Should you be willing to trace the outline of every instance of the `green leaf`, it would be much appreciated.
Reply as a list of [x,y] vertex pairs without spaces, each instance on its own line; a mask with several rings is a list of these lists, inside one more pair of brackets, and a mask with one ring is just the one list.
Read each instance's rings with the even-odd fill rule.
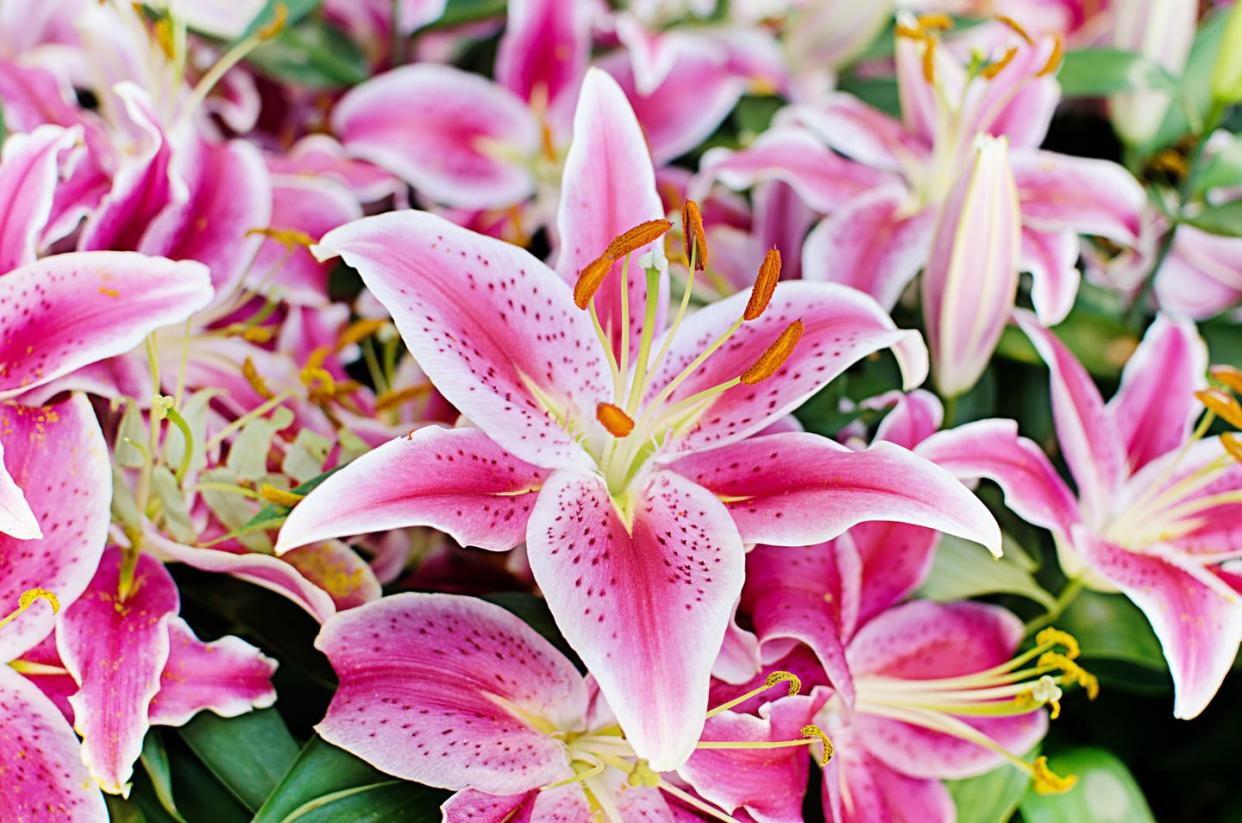
[[161,806],[173,818],[184,823],[184,819],[178,811],[173,798],[172,781],[168,757],[160,730],[151,728],[144,739],[141,757],[141,763],[149,778]]
[[[945,784],[956,805],[958,823],[1004,823],[1010,819],[1030,786],[1030,779],[1026,773],[1008,764],[1004,764],[991,771],[973,778],[946,781]],[[1023,758],[1029,761],[1038,753],[1038,747]]]
[[291,27],[319,8],[323,0],[267,0],[264,6],[234,42],[237,43],[250,37],[263,27],[268,25],[276,19],[279,6],[285,6],[285,28]]
[[313,19],[287,29],[274,39],[256,48],[247,58],[250,63],[273,78],[310,88],[336,88],[356,85],[366,79],[369,73],[366,57],[358,46],[339,30],[320,20]]
[[508,0],[453,0],[447,4],[444,12],[440,18],[428,25],[425,29],[434,29],[451,28],[467,24],[504,16]]
[[1075,774],[1078,779],[1076,785],[1066,793],[1058,795],[1040,795],[1031,790],[1021,802],[1020,808],[1025,823],[1080,823],[1085,820],[1094,823],[1155,823],[1155,819],[1136,781],[1122,761],[1104,749],[1080,746],[1049,758],[1049,765],[1058,774]]
[[253,823],[330,823],[334,821],[376,821],[401,820],[434,822],[440,820],[439,806],[448,795],[439,790],[395,779],[375,769],[364,761],[324,741],[316,735],[303,747],[296,760],[257,812]]
[[840,79],[839,90],[853,95],[874,107],[894,117],[899,117],[901,113],[900,98],[896,80],[892,77],[877,77],[849,74]]
[[201,713],[179,730],[181,735],[193,752],[222,783],[251,811],[256,811],[297,756],[297,745],[280,716],[274,709],[266,709],[226,720],[210,713]]
[[1057,77],[1065,97],[1093,97],[1106,96],[1119,92],[1143,90],[1162,90],[1172,92],[1177,88],[1177,80],[1156,61],[1135,52],[1109,48],[1092,48],[1068,52]]
[[1164,670],[1166,666],[1158,641],[1143,613],[1123,595],[1083,591],[1074,600],[1056,622],[1056,626],[1070,632],[1079,640],[1084,660],[1113,660],[1157,670]]
[[1242,199],[1238,199],[1216,206],[1208,206],[1191,217],[1185,218],[1183,222],[1208,233],[1232,237],[1242,237]]
[[1198,26],[1190,55],[1182,72],[1174,104],[1170,106],[1162,124],[1149,149],[1168,145],[1192,129],[1192,117],[1196,124],[1203,121],[1211,105],[1210,79],[1221,44],[1228,9],[1223,9],[1203,20]]
[[[1228,143],[1204,160],[1201,169],[1195,178],[1194,195],[1201,196],[1212,189],[1242,186],[1242,141],[1230,133]],[[1228,134],[1222,131],[1219,135]]]
[[948,535],[941,538],[929,576],[919,590],[920,596],[943,602],[951,602],[988,594],[1003,593],[1019,595],[1035,601],[1050,610],[1054,605],[1056,600],[1037,583],[1031,573],[1032,562],[1027,554],[1019,549],[1011,551],[1012,542],[1005,546],[1005,554],[1000,558],[995,558],[976,543]]

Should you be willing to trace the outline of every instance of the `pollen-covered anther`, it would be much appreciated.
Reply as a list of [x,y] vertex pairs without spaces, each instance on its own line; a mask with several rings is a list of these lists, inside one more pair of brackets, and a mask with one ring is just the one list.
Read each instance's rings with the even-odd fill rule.
[[6,616],[0,619],[0,628],[11,622],[32,606],[38,600],[47,601],[54,615],[60,611],[59,598],[52,592],[39,586],[25,591],[20,595],[18,608]]
[[1220,437],[1220,441],[1226,452],[1237,462],[1242,463],[1242,441],[1238,437],[1231,433],[1225,432]]
[[1065,682],[1076,684],[1083,688],[1089,699],[1094,700],[1099,691],[1098,679],[1080,666],[1064,654],[1049,651],[1041,655],[1038,660],[1038,665],[1042,668],[1052,668],[1060,670]]
[[603,256],[614,260],[618,260],[635,251],[657,240],[671,229],[672,223],[666,219],[656,219],[646,221],[635,226],[614,238],[605,250]]
[[1005,15],[996,15],[995,19],[1008,27],[1020,36],[1028,45],[1033,45],[1034,41],[1025,28],[1012,17]]
[[788,696],[795,696],[799,694],[801,690],[801,679],[791,672],[785,671],[775,671],[768,675],[766,679],[766,687],[770,688],[782,682],[788,683]]
[[708,259],[708,250],[701,212],[697,202],[691,199],[687,199],[681,208],[683,239],[683,248],[687,261],[693,260],[695,268],[700,271],[705,269]]
[[612,436],[619,438],[623,438],[629,435],[634,428],[635,423],[623,409],[611,403],[602,402],[597,405],[596,415],[597,419]]
[[953,26],[953,18],[948,14],[937,12],[919,15],[916,19],[919,26],[923,31],[931,30],[942,31],[951,29]]
[[270,389],[258,371],[253,361],[250,357],[246,357],[243,361],[241,368],[242,375],[254,391],[261,397],[265,399],[271,399],[276,396]]
[[1076,784],[1078,778],[1073,775],[1059,776],[1047,765],[1047,756],[1040,756],[1031,764],[1033,787],[1038,794],[1058,794],[1066,792]]
[[1009,47],[1001,59],[987,65],[981,71],[982,76],[988,79],[993,79],[1010,64],[1017,54],[1017,47]]
[[1076,659],[1080,653],[1080,646],[1075,637],[1067,632],[1053,627],[1048,627],[1041,630],[1036,636],[1036,645],[1060,645],[1065,649],[1064,656],[1071,660]]
[[834,747],[829,737],[820,727],[813,724],[809,724],[802,727],[800,731],[801,735],[805,738],[812,739],[818,739],[822,744],[823,750],[820,759],[820,763],[821,767],[826,766],[831,759],[834,753]]
[[925,80],[929,85],[934,85],[935,81],[935,55],[937,44],[937,40],[933,38],[927,38],[921,61],[922,73]]
[[272,21],[258,30],[257,36],[260,41],[265,42],[273,39],[283,31],[288,21],[289,14],[287,5],[282,2],[276,4]]
[[1050,75],[1056,72],[1060,67],[1064,53],[1064,42],[1060,35],[1055,35],[1053,41],[1053,47],[1048,59],[1045,64],[1036,74],[1037,77],[1042,77]]
[[574,301],[579,309],[586,309],[589,305],[610,271],[615,261],[611,258],[605,255],[594,260],[581,269],[574,287]]
[[761,382],[774,374],[790,357],[804,331],[803,320],[796,320],[788,326],[751,367],[745,370],[739,378],[743,384],[752,385]]
[[1238,428],[1242,428],[1242,408],[1237,399],[1225,391],[1218,389],[1209,388],[1195,392],[1195,397],[1207,409],[1230,424]]
[[304,495],[278,488],[267,483],[263,483],[260,487],[258,491],[259,496],[267,502],[286,507],[291,508],[297,505],[304,497]]
[[761,316],[769,304],[773,295],[781,274],[781,256],[779,250],[775,247],[768,249],[760,266],[746,307],[742,317],[748,322]]
[[1224,365],[1213,365],[1209,370],[1210,376],[1217,382],[1229,389],[1235,392],[1242,393],[1242,370],[1232,366]]

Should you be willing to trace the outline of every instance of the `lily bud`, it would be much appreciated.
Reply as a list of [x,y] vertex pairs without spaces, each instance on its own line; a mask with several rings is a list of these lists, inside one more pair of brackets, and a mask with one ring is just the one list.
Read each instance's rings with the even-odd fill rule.
[[1242,102],[1242,5],[1235,4],[1229,13],[1211,78],[1210,87],[1213,99],[1227,105]]
[[942,394],[955,397],[971,388],[981,375],[1005,327],[1016,294],[1021,233],[1019,203],[1005,138],[982,136],[977,139],[973,161],[951,191],[940,212],[922,285],[924,312],[935,381]]
[[[1115,25],[1113,45],[1118,48],[1137,52],[1157,62],[1175,76],[1180,75],[1185,67],[1194,37],[1197,14],[1197,3],[1180,0],[1115,0]],[[1128,144],[1139,145],[1148,142],[1160,127],[1172,99],[1170,93],[1162,91],[1137,91],[1114,95],[1110,100],[1111,119],[1119,136]]]

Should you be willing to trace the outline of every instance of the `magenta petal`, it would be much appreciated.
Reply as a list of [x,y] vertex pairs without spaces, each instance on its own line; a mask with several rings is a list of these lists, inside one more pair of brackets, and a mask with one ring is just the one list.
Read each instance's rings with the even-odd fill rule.
[[1075,531],[1075,545],[1083,549],[1083,557],[1092,569],[1121,590],[1144,612],[1160,642],[1174,682],[1174,717],[1190,720],[1200,715],[1218,691],[1237,654],[1242,635],[1242,599],[1239,594],[1206,569],[1162,547],[1139,554],[1094,538],[1080,529]]
[[62,613],[57,632],[58,650],[65,666],[81,689],[68,699],[74,710],[76,730],[83,736],[82,758],[101,788],[110,793],[127,795],[130,776],[149,725],[148,714],[152,699],[160,689],[161,674],[169,657],[169,619],[178,611],[178,594],[173,580],[160,562],[146,555],[139,555],[128,597],[121,601],[118,592],[123,551],[114,547],[106,550],[95,578],[83,596]]
[[275,702],[276,694],[270,681],[277,664],[254,647],[236,637],[228,636],[209,643],[201,642],[182,618],[174,617],[167,622],[170,645],[168,657],[160,678],[160,688],[150,705],[149,718],[152,725],[181,726],[201,710],[210,710],[221,717],[234,717],[256,709],[268,707]]
[[525,104],[510,91],[482,77],[448,66],[425,63],[400,67],[375,77],[349,91],[333,109],[332,127],[350,152],[397,174],[433,200],[461,208],[487,208],[507,206],[530,195],[534,182],[522,163],[538,149],[538,129]]
[[543,792],[538,789],[511,795],[492,795],[472,789],[466,789],[457,792],[441,805],[444,823],[532,823],[533,808]]
[[[0,534],[0,610],[6,614],[16,608],[22,592],[38,587],[54,592],[63,608],[69,606],[87,587],[95,573],[109,531],[112,482],[107,446],[89,401],[83,395],[75,395],[53,406],[29,407],[0,402],[0,431],[3,437],[5,465],[14,482],[24,490],[25,498],[44,535],[40,539],[22,540]],[[54,618],[48,602],[40,600],[0,631],[0,660],[12,660],[46,636],[53,630]]]
[[778,125],[791,121],[801,124],[812,131],[831,148],[866,166],[901,173],[912,160],[925,158],[930,155],[930,147],[901,123],[849,94],[830,91],[812,104],[792,106],[778,114]]
[[4,776],[5,788],[0,794],[0,819],[11,821],[108,821],[108,815],[103,799],[81,759],[79,743],[72,729],[53,704],[29,681],[5,665],[0,665],[0,703],[4,708],[3,720],[0,724],[0,769]]
[[0,203],[5,204],[0,214],[0,275],[35,260],[40,237],[51,215],[53,200],[60,173],[61,155],[75,143],[80,132],[76,130],[66,130],[56,126],[43,126],[28,134],[15,134],[4,143],[3,159],[0,163]]
[[1133,244],[1138,240],[1142,213],[1146,204],[1146,194],[1136,179],[1121,166],[1104,160],[1075,157],[1044,151],[1014,151],[1011,161],[1019,195],[1023,223],[1042,231],[1072,230],[1078,233],[1102,236],[1120,243]]
[[935,216],[934,209],[908,213],[908,193],[902,188],[893,187],[878,190],[852,199],[819,224],[807,238],[802,251],[804,279],[832,282],[850,286],[871,295],[885,308],[891,310],[905,288],[927,261]]
[[[699,750],[677,771],[700,796],[728,812],[744,809],[757,823],[800,823],[810,761],[806,747],[766,749]],[[708,720],[701,737],[702,741],[786,741],[802,739],[801,729],[814,721],[815,713],[827,697],[821,689],[814,695],[801,695],[782,698],[761,707],[759,716],[728,711]]]
[[216,549],[189,546],[177,543],[152,530],[145,532],[145,545],[167,562],[179,562],[203,571],[227,574],[282,595],[303,609],[321,624],[336,612],[332,598],[323,590],[309,581],[291,564],[270,555],[255,553],[238,554]]
[[1000,529],[984,505],[964,486],[943,469],[899,446],[881,441],[862,451],[851,451],[815,434],[789,433],[752,438],[727,448],[683,458],[669,467],[731,501],[727,504],[745,542],[795,546],[810,545],[830,540],[856,524],[870,520],[887,520],[924,526],[979,542],[999,553]]
[[858,622],[863,623],[908,595],[924,582],[930,572],[939,535],[933,530],[917,526],[882,521],[858,524],[848,532],[860,559],[861,569],[861,590],[859,594]]
[[921,600],[916,600],[888,610],[862,627],[850,642],[848,653],[851,669],[859,676],[869,674],[913,680],[963,676],[987,669],[1007,661],[1022,640],[1023,624],[1012,613],[995,606],[971,602],[945,604]]
[[53,380],[80,367],[125,352],[142,342],[150,331],[184,319],[207,304],[212,294],[207,269],[197,262],[175,262],[126,252],[65,253],[45,258],[0,277],[0,397],[10,397]]
[[941,401],[931,392],[920,389],[906,394],[895,392],[885,397],[896,396],[885,404],[892,403],[892,408],[876,428],[875,440],[885,440],[912,450],[938,430],[943,422],[944,410]]
[[1130,472],[1136,471],[1152,460],[1180,445],[1187,439],[1193,421],[1201,411],[1193,392],[1204,387],[1208,355],[1206,346],[1192,322],[1160,314],[1147,331],[1141,343],[1124,367],[1120,388],[1108,407],[1125,443]]
[[1021,251],[1021,266],[1032,273],[1032,302],[1042,323],[1051,327],[1063,320],[1073,306],[1080,284],[1081,276],[1077,268],[1079,252],[1079,240],[1072,228],[1048,233],[1024,227],[1022,232]]
[[[863,715],[856,722],[857,730],[871,752],[897,771],[914,777],[948,779],[958,779],[977,776],[1007,763],[1002,756],[973,742],[918,726],[877,716]],[[1047,714],[1040,709],[1027,714],[1000,718],[959,717],[1009,751],[1020,754],[1028,751],[1044,737],[1048,726]]]
[[[738,377],[752,366],[790,323],[801,319],[805,330],[788,360],[770,377],[755,385],[741,384],[721,394],[683,435],[669,442],[664,453],[686,453],[726,445],[755,433],[790,412],[856,362],[881,349],[892,348],[908,388],[920,384],[926,375],[926,351],[917,332],[898,329],[885,311],[869,297],[853,289],[828,283],[782,282],[763,315],[742,325],[723,346],[692,373],[669,397],[674,402]],[[676,334],[667,357],[651,377],[649,396],[660,390],[696,359],[703,350],[741,315],[750,295],[741,293],[710,305],[687,317]]]
[[546,472],[514,457],[476,429],[446,429],[430,425],[374,449],[328,478],[294,509],[280,531],[277,552],[334,537],[344,537],[417,525],[430,526],[446,532],[461,545],[504,551],[523,541],[529,513]]
[[[611,394],[611,379],[588,315],[574,306],[570,286],[530,254],[510,244],[470,232],[426,212],[404,211],[364,218],[328,233],[317,248],[321,258],[340,254],[391,313],[414,358],[443,395],[476,425],[514,455],[540,466],[587,465],[590,459],[542,403],[554,403],[557,413],[580,423],[594,418],[597,402]],[[542,400],[528,386],[528,381],[538,387]]]
[[891,175],[848,160],[834,153],[809,132],[792,126],[770,129],[748,147],[737,151],[714,149],[705,154],[701,163],[701,176],[709,180],[715,179],[734,189],[745,189],[762,180],[780,180],[791,185],[808,206],[821,212],[832,212],[854,198],[896,180]]
[[912,777],[893,769],[867,751],[864,740],[856,733],[845,736],[833,734],[838,753],[825,769],[822,789],[825,815],[829,823],[861,823],[917,821],[921,823],[954,823],[958,818],[952,797],[940,780]]
[[592,9],[588,3],[572,3],[569,8],[559,0],[513,0],[508,6],[506,27],[498,46],[495,69],[496,80],[522,99],[531,102],[540,100],[544,106],[553,107],[564,93],[571,92],[582,74],[590,54]]
[[216,145],[196,136],[177,156],[176,172],[187,190],[187,198],[161,212],[145,232],[138,251],[179,260],[197,260],[209,268],[217,301],[232,297],[235,288],[252,261],[260,242],[260,237],[246,235],[250,230],[267,226],[272,212],[272,192],[268,174],[257,149],[241,139]]
[[342,682],[317,730],[327,740],[352,752],[387,773],[433,786],[458,790],[470,787],[490,794],[510,795],[535,789],[571,775],[563,743],[526,722],[528,716],[559,730],[579,730],[588,704],[584,681],[569,661],[524,622],[500,607],[476,599],[452,595],[402,593],[340,614],[323,627],[315,646],[327,655]]
[[1018,323],[1050,369],[1053,415],[1061,451],[1078,485],[1080,499],[1089,511],[1105,511],[1122,480],[1127,474],[1125,448],[1120,430],[1106,408],[1098,390],[1085,369],[1053,333],[1041,326],[1030,312],[1018,310],[1015,314]]
[[548,478],[532,513],[527,538],[530,566],[564,635],[589,668],[637,753],[659,771],[678,767],[689,756],[703,723],[711,667],[723,640],[742,582],[744,561],[741,541],[725,507],[708,491],[670,472],[657,472],[634,490],[633,520],[627,528],[598,477],[562,470]]
[[329,594],[338,610],[345,610],[382,597],[382,588],[371,566],[348,545],[340,540],[330,540],[300,547],[284,553],[282,559],[296,569],[308,580]]
[[934,434],[917,447],[917,453],[966,481],[988,478],[1001,485],[1008,507],[1030,523],[1067,534],[1070,526],[1080,518],[1077,500],[1038,445],[1026,438],[1019,437],[1016,421],[994,419],[974,422]]
[[[566,157],[558,215],[559,246],[556,271],[573,284],[579,271],[602,254],[614,237],[643,222],[664,217],[665,211],[658,193],[650,155],[641,130],[620,87],[600,69],[590,69],[583,83],[573,121],[573,139]],[[623,265],[617,262],[596,296],[596,308],[603,328],[611,330],[614,350],[619,352],[621,327],[621,290],[626,284],[622,276]],[[645,275],[639,261],[650,245],[636,251],[630,258],[628,278],[631,357],[636,352],[643,327],[646,295]],[[666,273],[661,276],[655,334],[663,327],[667,304],[668,280]]]

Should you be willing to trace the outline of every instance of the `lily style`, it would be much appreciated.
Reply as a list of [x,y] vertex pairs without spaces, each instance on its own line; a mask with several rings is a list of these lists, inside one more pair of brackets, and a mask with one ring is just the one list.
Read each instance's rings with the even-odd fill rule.
[[[561,652],[512,613],[479,599],[440,594],[404,593],[337,615],[324,626],[316,642],[340,676],[341,686],[317,730],[323,738],[356,754],[390,774],[457,792],[441,808],[449,823],[479,819],[582,820],[673,819],[672,805],[690,812],[694,819],[736,820],[689,790],[728,773],[719,761],[747,757],[734,767],[762,768],[783,761],[790,750],[818,749],[825,760],[832,755],[832,744],[809,720],[822,700],[797,695],[798,678],[781,672],[731,703],[745,702],[775,688],[789,693],[778,700],[777,723],[733,714],[726,703],[706,713],[709,728],[741,730],[742,739],[722,740],[713,735],[695,744],[698,751],[712,753],[716,769],[703,762],[680,776],[661,775],[637,755],[589,677],[584,678]],[[764,794],[771,798],[800,794],[805,784],[805,769],[786,782],[774,771]],[[793,719],[792,738],[774,740],[773,733]]]
[[983,420],[933,435],[919,447],[919,453],[962,478],[989,478],[1002,486],[1008,507],[1031,523],[1051,530],[1057,541],[1060,562],[1072,586],[1124,593],[1145,613],[1163,649],[1175,685],[1174,716],[1186,719],[1198,716],[1214,696],[1234,660],[1242,635],[1242,604],[1237,576],[1225,564],[1238,556],[1238,515],[1242,510],[1242,467],[1227,451],[1220,437],[1204,437],[1211,415],[1192,431],[1199,407],[1195,394],[1227,415],[1234,416],[1225,394],[1204,393],[1208,354],[1192,323],[1160,314],[1123,370],[1119,393],[1106,405],[1089,375],[1068,349],[1031,314],[1019,311],[1018,321],[1050,369],[1053,415],[1060,448],[1078,489],[1074,493],[1034,442],[1019,436],[1013,421]]
[[[916,334],[898,330],[874,301],[857,291],[831,284],[789,283],[775,289],[777,271],[766,269],[750,295],[740,294],[690,314],[688,289],[666,330],[659,314],[664,263],[645,249],[669,228],[667,221],[647,221],[618,236],[583,270],[574,286],[522,249],[465,230],[429,213],[406,211],[365,218],[326,234],[316,249],[321,256],[341,255],[392,314],[402,337],[431,382],[470,422],[456,429],[424,428],[377,448],[330,477],[293,511],[278,537],[277,552],[318,540],[413,525],[434,525],[462,544],[503,551],[524,542],[532,572],[565,636],[592,672],[636,752],[660,772],[686,760],[702,727],[710,670],[741,587],[745,544],[803,545],[828,539],[864,519],[914,522],[997,547],[1000,530],[980,502],[946,472],[894,445],[853,452],[820,437],[799,432],[762,434],[859,358],[892,347],[910,385],[926,376],[926,352]],[[584,220],[620,212],[637,193],[612,158],[642,156],[636,127],[590,136],[603,122],[579,123],[576,147],[610,146],[612,150],[581,162],[591,174],[562,204]],[[631,289],[618,289],[622,323],[604,328],[594,298],[619,260],[624,284],[633,284],[629,260],[636,255],[646,264],[641,324],[631,338]],[[691,276],[704,249],[691,225],[687,250]],[[586,84],[605,86],[613,81],[594,72]]]

